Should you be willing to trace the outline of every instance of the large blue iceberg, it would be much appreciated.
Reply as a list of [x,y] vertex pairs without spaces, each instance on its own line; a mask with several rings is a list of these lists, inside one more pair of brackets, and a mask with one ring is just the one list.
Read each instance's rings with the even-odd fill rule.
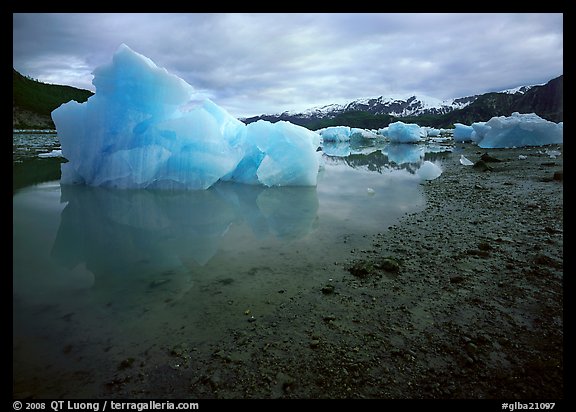
[[208,99],[198,99],[199,95],[191,85],[122,44],[115,53],[111,63],[95,69],[93,83],[97,92],[83,104],[71,101],[54,110],[52,115],[62,147],[62,155],[69,161],[62,165],[61,184],[84,184],[94,186],[125,188],[206,189],[218,181],[231,181],[269,186],[316,186],[320,159],[316,151],[320,144],[320,136],[316,133],[288,122],[273,123],[262,121],[246,125]]
[[470,126],[474,129],[473,140],[482,148],[499,148],[533,146],[541,146],[551,144],[559,144],[563,143],[563,122],[555,123],[544,119],[533,113],[520,114],[519,112],[514,112],[511,116],[507,116],[492,117],[489,121],[474,123]]

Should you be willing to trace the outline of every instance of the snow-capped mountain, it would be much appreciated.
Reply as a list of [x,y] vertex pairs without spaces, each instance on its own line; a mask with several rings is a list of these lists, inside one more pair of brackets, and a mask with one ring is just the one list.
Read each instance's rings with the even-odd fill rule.
[[324,127],[333,120],[343,124],[358,125],[376,124],[380,125],[386,122],[386,117],[395,118],[417,117],[426,115],[426,122],[433,122],[432,117],[441,117],[445,118],[434,122],[440,124],[449,123],[455,121],[468,121],[477,117],[481,120],[488,116],[499,115],[512,109],[533,111],[540,110],[544,113],[550,114],[553,118],[561,118],[561,110],[557,108],[540,107],[546,99],[537,96],[552,93],[548,90],[553,90],[554,97],[553,101],[560,99],[556,94],[560,93],[562,88],[555,84],[563,82],[561,76],[543,85],[526,85],[500,91],[452,99],[443,100],[428,96],[419,95],[399,96],[383,96],[368,98],[361,98],[342,104],[335,103],[311,108],[303,111],[287,111],[276,114],[268,114],[242,119],[247,124],[261,119],[274,122],[284,120],[307,127],[316,128]]
[[417,116],[425,114],[442,114],[465,107],[475,100],[478,96],[472,96],[454,99],[442,100],[433,97],[412,95],[408,97],[386,97],[382,96],[371,98],[365,98],[357,99],[345,104],[332,104],[311,108],[302,112],[288,111],[275,115],[269,116],[287,116],[305,118],[332,118],[341,113],[353,111],[361,111],[379,115],[384,114],[400,117],[413,116]]

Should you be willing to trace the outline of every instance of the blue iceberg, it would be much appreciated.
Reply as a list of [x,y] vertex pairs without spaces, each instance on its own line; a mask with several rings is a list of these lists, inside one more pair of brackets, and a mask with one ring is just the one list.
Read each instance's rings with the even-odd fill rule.
[[471,126],[460,123],[454,123],[455,128],[454,129],[453,135],[453,139],[458,142],[469,142],[473,140],[472,135],[474,131],[474,130]]
[[322,137],[323,142],[338,142],[349,141],[351,136],[351,128],[347,126],[330,126],[325,128],[317,130],[317,131]]
[[559,144],[563,143],[563,122],[556,123],[543,119],[534,113],[521,114],[515,111],[511,116],[505,116],[493,117],[487,122],[472,123],[472,127],[477,135],[476,140],[479,147],[484,148],[499,148],[533,146],[541,146],[551,144]]
[[417,124],[408,124],[398,121],[393,123],[389,124],[388,128],[387,135],[390,141],[396,143],[415,143],[421,141],[421,127]]
[[62,147],[62,155],[69,161],[62,165],[61,184],[83,184],[93,186],[124,188],[194,189],[207,189],[220,180],[271,186],[316,186],[320,159],[315,151],[320,146],[320,135],[305,128],[286,122],[273,123],[262,121],[247,126],[210,100],[204,98],[189,84],[123,44],[116,50],[111,63],[95,69],[93,83],[97,92],[84,103],[69,102],[52,111],[52,115]]

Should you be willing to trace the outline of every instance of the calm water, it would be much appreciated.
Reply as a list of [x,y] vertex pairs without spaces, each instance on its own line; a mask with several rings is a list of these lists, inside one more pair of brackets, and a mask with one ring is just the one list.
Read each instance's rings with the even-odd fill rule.
[[14,135],[13,257],[13,340],[14,392],[50,397],[88,396],[99,391],[107,371],[126,358],[145,353],[152,357],[174,344],[174,335],[183,329],[192,330],[191,344],[201,349],[220,339],[233,326],[246,321],[244,312],[248,307],[257,318],[271,312],[286,298],[326,280],[335,263],[345,263],[354,257],[354,251],[371,247],[371,235],[385,230],[407,213],[419,211],[426,205],[416,171],[423,160],[440,160],[449,147],[436,145],[392,145],[370,141],[353,144],[326,145],[317,187],[268,188],[233,184],[218,184],[208,190],[187,192],[127,191],[77,186],[60,186],[57,175],[61,159],[36,156],[59,148],[56,136]]

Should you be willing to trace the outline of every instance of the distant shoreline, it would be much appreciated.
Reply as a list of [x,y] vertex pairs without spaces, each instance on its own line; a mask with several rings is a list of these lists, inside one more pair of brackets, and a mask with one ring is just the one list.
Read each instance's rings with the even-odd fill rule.
[[50,134],[57,133],[57,129],[36,129],[30,128],[32,129],[13,129],[13,134],[16,133],[16,134],[25,133],[43,133]]

